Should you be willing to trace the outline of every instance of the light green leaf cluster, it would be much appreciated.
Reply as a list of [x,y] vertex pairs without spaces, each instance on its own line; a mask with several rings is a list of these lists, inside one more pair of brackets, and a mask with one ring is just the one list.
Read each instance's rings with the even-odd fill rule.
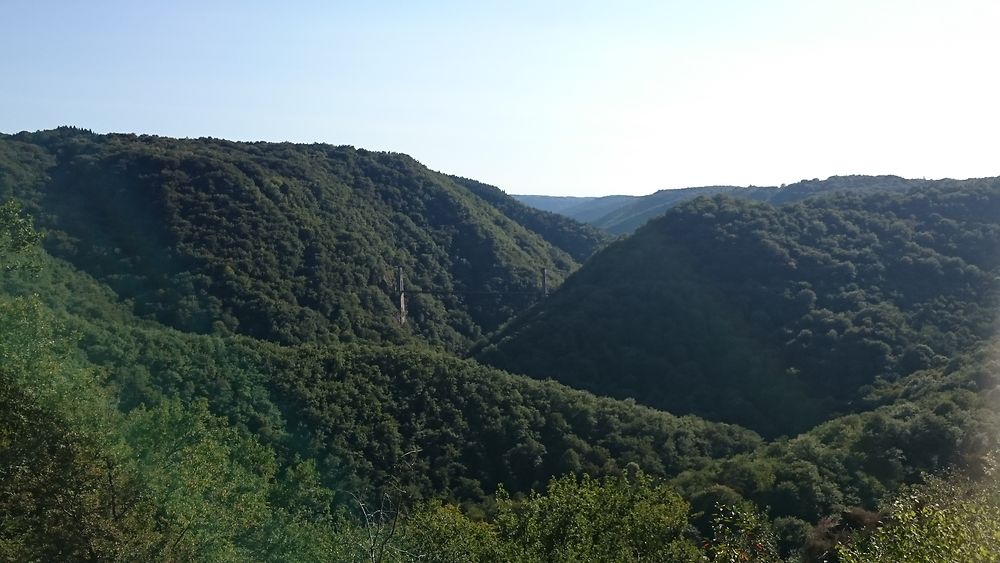
[[749,503],[732,506],[720,506],[712,526],[714,534],[713,540],[708,547],[713,561],[720,563],[781,563],[781,558],[776,547],[777,538],[767,518]]
[[979,481],[960,475],[928,478],[925,484],[910,489],[899,495],[887,505],[889,516],[887,523],[869,535],[857,535],[853,542],[837,547],[840,560],[846,563],[884,563],[904,561],[914,563],[936,563],[944,561],[971,563],[994,563],[1000,550],[1000,520],[997,516],[1000,505],[1000,483],[995,466],[991,465]]
[[0,205],[0,269],[7,271],[36,267],[29,257],[19,256],[29,250],[41,239],[42,235],[34,230],[30,219],[21,214],[20,206],[16,200],[10,200]]
[[430,561],[583,562],[704,561],[701,551],[689,536],[688,505],[675,491],[638,471],[631,477],[610,477],[595,479],[585,475],[580,479],[572,475],[551,479],[545,493],[533,492],[525,499],[514,500],[501,488],[497,495],[497,513],[493,524],[473,522],[453,507],[432,505],[417,514],[410,523],[405,543],[409,552]]

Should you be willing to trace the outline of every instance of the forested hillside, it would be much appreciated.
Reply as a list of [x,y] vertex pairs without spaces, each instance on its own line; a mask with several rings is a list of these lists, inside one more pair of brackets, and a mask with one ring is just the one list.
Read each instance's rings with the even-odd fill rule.
[[[962,549],[937,536],[925,513],[907,519],[905,499],[939,498],[950,486],[971,496],[955,506],[963,515],[995,506],[994,485],[966,483],[956,472],[901,497],[898,490],[952,468],[989,474],[998,440],[1000,265],[1000,185],[992,182],[812,198],[782,207],[718,196],[680,204],[630,237],[610,244],[571,272],[607,240],[594,229],[519,205],[493,186],[431,172],[408,157],[343,147],[165,139],[61,130],[0,138],[0,199],[0,250],[0,560],[437,561],[823,561],[837,553],[850,562],[874,553],[901,553],[896,535],[929,529],[933,549]],[[393,274],[398,262],[413,289],[449,288],[458,295],[413,294],[407,325],[397,323]],[[542,303],[533,294],[476,296],[461,291],[534,292],[541,267],[564,284]],[[956,538],[991,529],[985,519],[970,517]],[[892,528],[872,529],[881,508],[899,515]],[[479,339],[474,358],[455,355]]]
[[479,358],[514,372],[549,377],[601,394],[633,398],[655,407],[744,424],[772,435],[804,429],[835,413],[853,410],[874,384],[895,380],[918,370],[945,364],[954,356],[977,348],[996,332],[1000,290],[1000,182],[922,189],[904,193],[843,194],[780,207],[731,198],[702,198],[679,206],[596,256],[545,303],[512,323]]
[[[67,128],[0,138],[0,200],[18,198],[46,232],[46,249],[111,286],[138,314],[186,331],[223,334],[239,333],[284,343],[332,341],[405,342],[412,336],[459,351],[536,300],[543,268],[548,270],[550,287],[555,285],[600,244],[603,238],[595,230],[554,215],[536,213],[490,187],[432,172],[407,156],[323,145],[239,143],[211,139],[185,140],[129,135],[97,135]],[[408,326],[397,326],[396,270],[402,266],[408,288],[437,292],[410,296]]]
[[565,251],[578,261],[582,262],[589,258],[599,246],[607,242],[609,238],[605,233],[596,228],[558,214],[536,209],[525,204],[517,199],[506,194],[498,188],[465,178],[451,177],[454,181],[491,204],[509,218],[537,233],[552,245]]
[[[266,551],[278,560],[292,553],[317,561],[340,549],[353,549],[354,519],[335,514],[357,508],[354,499],[376,498],[401,486],[408,503],[436,497],[462,503],[471,511],[482,515],[499,486],[519,494],[543,487],[552,475],[586,472],[595,475],[619,474],[631,462],[664,477],[703,468],[718,459],[752,451],[762,443],[755,432],[689,417],[681,418],[629,403],[596,397],[552,382],[536,382],[418,346],[384,347],[374,344],[290,346],[233,334],[229,336],[183,333],[154,321],[138,319],[113,291],[70,263],[29,250],[35,238],[8,204],[0,222],[13,223],[19,251],[3,255],[5,269],[0,280],[0,353],[5,361],[3,436],[29,437],[27,423],[52,418],[53,425],[33,425],[29,440],[3,441],[0,513],[5,514],[9,542],[0,546],[0,556],[26,556],[43,552],[51,557],[77,559],[89,553],[107,559],[209,557],[244,559]],[[30,499],[40,496],[58,503],[51,486],[83,491],[109,479],[122,489],[98,489],[64,506],[73,517],[55,522],[46,512],[54,509]],[[145,512],[123,521],[117,511],[130,509],[142,500]],[[50,448],[68,448],[75,452],[67,458],[42,458]],[[266,548],[270,534],[293,534]]]
[[[367,344],[326,347],[311,345],[285,346],[246,337],[190,334],[135,318],[95,281],[58,260],[44,259],[39,273],[7,276],[3,286],[7,294],[29,299],[33,293],[79,341],[86,363],[104,370],[125,410],[178,397],[188,404],[205,399],[212,411],[286,455],[315,458],[336,485],[359,492],[383,485],[409,450],[420,450],[413,479],[420,496],[444,496],[479,502],[500,483],[515,491],[526,491],[558,473],[586,471],[600,474],[634,461],[665,476],[702,465],[710,458],[748,452],[761,443],[754,433],[738,427],[673,416],[636,405],[596,397],[550,382],[537,382],[417,346],[389,347]],[[658,446],[649,450],[631,442],[640,435]]]

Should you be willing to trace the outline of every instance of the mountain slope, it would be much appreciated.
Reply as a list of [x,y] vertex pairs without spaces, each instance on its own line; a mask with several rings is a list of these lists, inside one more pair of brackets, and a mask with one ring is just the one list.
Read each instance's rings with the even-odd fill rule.
[[705,467],[711,460],[749,452],[761,444],[758,435],[745,429],[688,417],[678,417],[644,407],[506,373],[418,346],[380,346],[371,344],[286,346],[247,337],[184,333],[152,321],[136,318],[111,290],[67,262],[40,255],[41,272],[0,276],[0,302],[10,296],[35,297],[78,341],[78,361],[90,369],[100,370],[123,411],[178,400],[190,406],[202,401],[233,426],[276,450],[282,463],[315,458],[326,484],[342,493],[367,494],[395,479],[404,479],[419,498],[440,497],[475,503],[486,501],[499,483],[514,492],[542,486],[550,476],[570,472],[615,473],[633,461],[662,477]]
[[[47,247],[74,259],[89,245],[112,249],[116,260],[71,262],[40,253],[40,272],[0,272],[0,355],[6,370],[0,399],[14,405],[2,422],[19,449],[37,435],[73,444],[88,424],[103,432],[114,410],[143,426],[120,443],[106,440],[84,464],[83,484],[107,499],[94,509],[110,522],[117,493],[104,485],[127,475],[161,496],[147,497],[152,508],[194,507],[196,518],[181,514],[180,524],[195,522],[205,534],[267,544],[270,532],[330,523],[331,505],[402,490],[412,500],[432,497],[458,503],[477,516],[488,515],[494,486],[501,485],[515,495],[542,487],[553,474],[629,475],[638,467],[682,490],[703,526],[718,502],[753,500],[781,524],[783,537],[802,537],[812,521],[857,505],[874,508],[887,492],[953,463],[971,463],[997,444],[997,348],[980,347],[996,330],[998,240],[996,183],[981,182],[948,189],[822,198],[779,208],[722,198],[685,203],[631,237],[601,252],[548,301],[508,328],[505,341],[481,354],[525,365],[554,366],[553,374],[589,376],[571,384],[602,386],[601,391],[753,425],[775,436],[826,421],[797,436],[765,442],[752,430],[663,411],[501,371],[431,349],[401,330],[398,343],[376,338],[346,343],[324,338],[293,344],[230,333],[224,325],[208,335],[182,331],[135,315],[137,301],[121,298],[131,284],[169,282],[185,312],[214,297],[198,290],[189,270],[171,268],[204,259],[190,249],[219,249],[226,234],[197,219],[184,247],[174,246],[175,222],[194,215],[151,213],[132,192],[183,167],[172,165],[129,176],[141,150],[79,151],[72,140],[61,143],[0,143],[0,187],[30,203],[47,224],[66,227],[50,231]],[[248,188],[226,180],[253,145],[145,139],[159,153],[205,162],[204,190],[162,190],[180,201],[211,195],[220,205],[237,205]],[[274,236],[306,214],[240,212],[231,215],[261,222],[244,237],[229,237],[223,242],[249,244],[266,261],[282,261],[268,247],[301,243]],[[227,478],[228,471],[252,475],[255,515],[250,538],[240,495],[219,499],[202,491],[251,491]],[[313,177],[308,149],[292,145],[287,159],[267,160],[285,178]],[[70,365],[87,387],[107,389],[84,397],[51,384],[58,364]],[[33,491],[54,489],[46,475],[73,475],[57,469],[32,480],[29,492],[3,476],[1,485],[27,507]],[[46,346],[58,348],[58,359],[42,362],[25,387],[17,361]],[[209,426],[220,437],[183,447],[203,454],[177,456],[171,440],[185,441],[190,426]],[[262,270],[256,291],[292,302],[281,283]],[[174,496],[176,457],[198,486]],[[71,185],[57,163],[75,150],[84,154]],[[139,180],[91,203],[67,186],[99,197],[122,176]],[[456,188],[463,209],[482,210],[483,197]],[[297,541],[309,548],[334,535],[322,526]],[[398,177],[387,173],[371,191],[391,196]],[[343,268],[364,257],[364,246],[335,258]],[[354,210],[377,222],[383,209],[376,203]],[[320,146],[364,163],[372,154]],[[31,416],[50,424],[26,424],[24,405],[44,407]],[[60,187],[56,194],[89,210],[73,210],[42,187]],[[6,205],[0,216],[0,240],[11,215]],[[67,425],[43,413],[74,413]],[[358,165],[371,176],[385,172],[373,164]],[[340,535],[329,542],[354,547],[354,541]],[[123,474],[111,462],[142,467]],[[485,212],[509,229],[511,218]],[[36,399],[57,396],[58,410]],[[235,153],[217,156],[214,143]],[[147,520],[158,531],[163,519]]]
[[[187,331],[243,334],[288,343],[316,340],[404,342],[413,336],[459,350],[534,301],[544,267],[553,286],[577,266],[568,252],[584,258],[601,242],[596,232],[559,217],[533,213],[498,192],[484,197],[482,186],[465,180],[477,193],[455,179],[431,171],[404,155],[330,146],[231,142],[211,139],[185,140],[129,135],[97,135],[67,128],[0,138],[0,199],[18,198],[48,234],[46,248],[110,285],[122,298],[133,301],[135,312]],[[410,295],[407,325],[397,326],[396,271],[402,266],[408,289],[436,292]],[[567,252],[552,245],[545,237],[566,245]]]
[[607,235],[598,229],[558,214],[549,212],[531,207],[506,194],[498,188],[465,178],[452,177],[453,180],[492,205],[513,221],[537,233],[552,245],[565,251],[577,261],[582,262],[591,256],[598,247],[608,241]]
[[556,379],[577,387],[617,397],[632,397],[659,408],[737,422],[768,434],[794,432],[853,406],[867,386],[881,379],[892,380],[974,348],[995,332],[1000,286],[1000,180],[898,193],[842,194],[779,207],[730,198],[699,199],[677,206],[630,237],[607,247],[572,277],[551,298],[512,323],[479,356],[482,360],[515,372]]

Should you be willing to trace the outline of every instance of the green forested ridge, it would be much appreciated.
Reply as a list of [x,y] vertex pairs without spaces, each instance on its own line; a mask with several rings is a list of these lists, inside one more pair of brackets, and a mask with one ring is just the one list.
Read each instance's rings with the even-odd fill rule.
[[[381,210],[414,205],[447,221],[413,221],[411,241],[437,245],[459,208],[487,239],[502,229],[528,245],[516,252],[501,239],[495,249],[551,267],[603,242],[593,232],[508,203],[496,188],[427,171],[405,157],[335,147],[191,141],[60,131],[0,138],[0,190],[25,204],[0,207],[0,545],[3,560],[546,561],[717,561],[836,560],[907,552],[907,541],[929,529],[939,554],[990,528],[983,518],[993,497],[979,496],[936,519],[925,511],[882,532],[855,528],[873,509],[911,506],[892,492],[948,467],[988,467],[983,455],[997,447],[998,349],[995,341],[998,271],[997,187],[984,182],[890,194],[853,194],[779,207],[722,199],[692,201],[598,254],[545,303],[538,304],[481,350],[482,357],[524,366],[596,366],[593,379],[568,380],[577,370],[530,371],[627,399],[620,400],[502,371],[450,355],[489,328],[470,301],[414,303],[410,319],[433,305],[449,317],[421,319],[414,336],[393,321],[392,288],[375,279],[364,302],[358,264],[371,264],[366,249],[385,243],[377,235],[344,240],[348,231],[381,233]],[[283,279],[285,254],[295,254],[298,221],[310,221],[317,238],[336,240],[323,271],[343,273],[344,286],[330,289],[329,301],[356,299],[341,331],[333,315],[312,325],[299,282]],[[371,181],[369,199],[320,213],[325,198],[362,198],[332,189],[359,170]],[[216,287],[210,265],[237,243],[249,245],[247,257],[234,252],[230,294]],[[271,171],[288,182],[290,203],[270,202]],[[974,491],[956,474],[929,484],[928,497],[945,486]],[[508,261],[490,287],[515,287]],[[45,227],[44,249],[37,249],[28,216]],[[626,376],[634,366],[659,369],[664,349],[670,370]],[[671,414],[636,402],[674,401]],[[741,422],[777,438],[767,440],[726,420]],[[335,175],[310,168],[345,160]],[[135,189],[165,196],[153,207]],[[328,231],[322,221],[335,218],[350,228]],[[952,518],[978,515],[957,533]],[[268,314],[236,318],[240,306]]]
[[711,196],[721,194],[727,194],[739,197],[755,198],[753,196],[771,192],[769,188],[742,188],[731,186],[706,186],[701,187],[661,190],[649,195],[634,198],[613,209],[609,209],[597,216],[589,215],[588,223],[615,235],[632,233],[650,219],[661,215],[674,205],[702,196]]
[[950,186],[987,181],[991,179],[965,181],[945,180],[934,181],[907,179],[896,176],[876,176],[852,175],[848,176],[834,176],[824,180],[804,180],[788,185],[765,187],[711,186],[661,190],[645,196],[609,196],[597,198],[580,198],[580,202],[575,205],[568,205],[558,197],[550,198],[556,201],[548,201],[549,196],[514,196],[524,203],[543,209],[555,207],[554,211],[576,220],[587,223],[614,235],[630,234],[650,220],[661,215],[673,206],[698,197],[722,195],[778,204],[799,201],[808,197],[844,191],[858,192],[881,191],[896,191],[919,187]]
[[[231,142],[212,139],[186,140],[130,135],[94,135],[81,130],[65,129],[0,137],[0,199],[19,198],[48,235],[45,248],[108,284],[140,314],[186,331],[245,334],[285,343],[350,340],[404,342],[412,332],[427,341],[459,350],[534,301],[544,267],[553,286],[577,266],[571,255],[585,259],[603,239],[595,231],[559,217],[534,212],[489,187],[432,172],[407,156],[330,146]],[[409,301],[408,327],[396,327],[395,275],[402,265],[409,288],[460,293],[413,295]],[[511,292],[506,295],[486,295],[482,292]]]
[[576,261],[583,262],[601,245],[609,240],[607,235],[593,227],[567,218],[562,215],[539,210],[524,204],[515,198],[507,195],[498,188],[466,178],[452,177],[454,181],[488,202],[514,221],[537,233],[554,246],[568,252]]
[[833,413],[854,410],[873,385],[948,362],[955,355],[975,349],[996,332],[1000,287],[1000,184],[915,190],[904,194],[839,195],[781,207],[721,197],[699,199],[683,205],[597,255],[543,305],[510,324],[479,357],[508,370],[558,380],[602,394],[633,398],[659,408],[737,422],[773,435],[806,428]]
[[81,352],[89,364],[105,369],[105,378],[116,388],[123,408],[154,404],[176,397],[189,404],[205,398],[214,412],[290,456],[313,456],[347,491],[382,484],[407,450],[420,449],[418,488],[421,495],[444,495],[465,501],[479,501],[500,483],[515,491],[525,491],[556,473],[587,471],[596,474],[612,472],[632,461],[666,475],[702,465],[709,459],[750,451],[761,442],[753,432],[729,425],[711,423],[692,417],[680,418],[632,404],[597,397],[559,385],[511,375],[419,346],[384,347],[370,344],[331,346],[285,346],[246,337],[185,333],[133,317],[127,309],[114,302],[114,294],[65,262],[43,256],[40,273],[7,278],[4,286],[7,293],[27,297],[37,291],[36,299],[57,313],[69,331],[79,336]]

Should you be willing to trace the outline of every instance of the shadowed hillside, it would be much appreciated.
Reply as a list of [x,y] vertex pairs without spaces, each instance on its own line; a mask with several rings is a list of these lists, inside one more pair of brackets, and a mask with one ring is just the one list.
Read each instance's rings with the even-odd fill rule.
[[850,410],[868,386],[944,362],[955,354],[975,348],[996,329],[1000,251],[1000,183],[984,180],[959,186],[917,189],[904,193],[843,194],[780,207],[725,197],[702,198],[681,205],[596,256],[547,301],[509,325],[479,357],[511,371],[551,378],[602,394],[629,397],[660,408],[738,422],[771,434],[803,428],[839,411]]
[[[185,140],[133,135],[97,135],[70,129],[0,137],[0,199],[17,197],[47,233],[46,248],[110,285],[139,314],[187,331],[245,334],[291,344],[310,340],[404,342],[412,335],[457,350],[492,330],[537,299],[542,268],[548,269],[550,286],[557,283],[604,240],[597,231],[558,216],[539,213],[484,185],[432,172],[408,156],[324,145],[237,143],[211,139]],[[437,292],[410,296],[407,326],[397,326],[396,270],[402,266],[408,288]]]

